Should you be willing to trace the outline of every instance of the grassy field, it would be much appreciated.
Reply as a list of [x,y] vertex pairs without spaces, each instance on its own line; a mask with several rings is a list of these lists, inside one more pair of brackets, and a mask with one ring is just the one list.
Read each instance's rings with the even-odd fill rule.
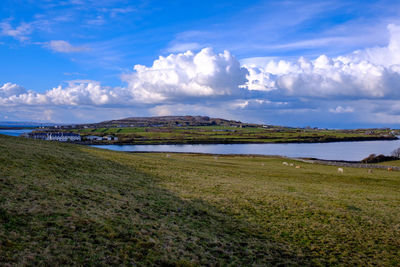
[[79,133],[84,136],[87,135],[116,135],[119,139],[118,143],[143,144],[166,143],[266,143],[289,142],[321,142],[344,141],[369,140],[376,140],[385,136],[389,137],[389,130],[376,130],[372,132],[366,129],[354,130],[327,130],[287,128],[283,127],[259,128],[253,127],[243,128],[223,126],[194,126],[192,127],[143,127],[103,128],[69,129],[65,131],[73,131]]
[[376,163],[380,165],[393,166],[400,167],[400,160],[396,160],[392,161],[388,161],[379,163]]
[[400,173],[376,170],[369,174],[366,169],[345,168],[342,174],[337,172],[337,167],[299,163],[283,160],[302,167],[298,168],[282,165],[282,159],[269,157],[197,155],[193,154],[158,154],[154,153],[134,154],[115,152],[81,146],[0,136],[0,264],[31,265],[120,265],[124,264],[181,266],[212,265],[361,265],[398,266],[400,262]]

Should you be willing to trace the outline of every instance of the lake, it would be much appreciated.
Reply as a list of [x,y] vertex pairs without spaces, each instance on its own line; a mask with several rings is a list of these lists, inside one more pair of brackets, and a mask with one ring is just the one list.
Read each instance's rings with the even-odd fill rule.
[[[199,153],[222,154],[243,154],[266,155],[277,155],[291,157],[305,157],[332,160],[338,160],[357,161],[362,159],[371,154],[380,154],[389,155],[395,149],[400,147],[400,140],[391,140],[389,141],[336,142],[330,143],[299,143],[277,144],[224,144],[174,145],[93,145],[93,147],[117,151],[134,152],[176,152]],[[5,130],[0,130],[0,134],[18,136],[24,133],[28,133],[32,131],[31,129]]]
[[389,141],[373,141],[351,142],[315,143],[299,143],[277,144],[211,144],[189,145],[93,145],[95,147],[117,151],[134,152],[181,152],[200,153],[223,154],[245,154],[268,155],[278,155],[290,157],[309,157],[330,160],[338,160],[357,161],[367,157],[371,154],[380,154],[389,155],[395,149],[400,147],[400,140],[393,140]]

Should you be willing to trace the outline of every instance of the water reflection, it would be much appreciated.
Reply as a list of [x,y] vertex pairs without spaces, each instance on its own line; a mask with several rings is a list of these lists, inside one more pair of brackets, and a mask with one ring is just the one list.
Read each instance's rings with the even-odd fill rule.
[[201,153],[224,154],[247,154],[270,155],[279,155],[291,157],[310,157],[331,160],[343,160],[356,161],[364,158],[371,154],[382,154],[389,155],[392,151],[400,146],[400,140],[392,141],[374,141],[352,142],[316,143],[309,144],[301,143],[277,144],[212,144],[190,145],[108,145],[94,146],[100,148],[118,151],[147,152],[182,152]]

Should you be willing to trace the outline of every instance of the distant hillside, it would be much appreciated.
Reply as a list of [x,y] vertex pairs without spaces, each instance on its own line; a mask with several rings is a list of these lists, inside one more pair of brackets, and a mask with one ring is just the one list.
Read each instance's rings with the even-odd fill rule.
[[109,126],[113,126],[120,125],[126,126],[128,125],[133,127],[140,126],[206,126],[210,125],[229,126],[233,126],[242,125],[243,123],[239,121],[229,120],[218,118],[212,118],[205,116],[161,116],[157,117],[131,117],[117,120],[113,120],[101,122],[96,125]]

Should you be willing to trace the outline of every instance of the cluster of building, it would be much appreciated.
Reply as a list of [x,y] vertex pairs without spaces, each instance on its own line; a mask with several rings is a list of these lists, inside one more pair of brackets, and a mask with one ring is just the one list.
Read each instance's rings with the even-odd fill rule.
[[30,133],[26,134],[26,137],[34,139],[44,140],[55,141],[66,142],[77,141],[81,141],[82,137],[78,134],[73,133],[53,132],[32,132],[34,133]]
[[105,136],[96,136],[92,135],[86,136],[82,136],[79,134],[74,133],[56,132],[34,132],[30,133],[24,134],[25,137],[34,139],[43,140],[56,141],[65,142],[86,141],[118,141],[118,137],[113,136],[109,135]]
[[85,136],[84,139],[91,141],[118,141],[118,137],[107,135],[109,136],[100,136],[88,135],[90,136]]

